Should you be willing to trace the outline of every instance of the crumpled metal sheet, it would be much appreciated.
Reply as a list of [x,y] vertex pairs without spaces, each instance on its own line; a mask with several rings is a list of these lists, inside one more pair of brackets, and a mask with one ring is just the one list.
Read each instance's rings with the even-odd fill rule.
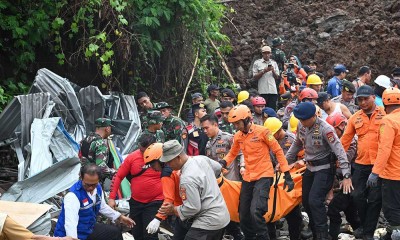
[[48,211],[47,213],[43,215],[30,225],[27,229],[29,230],[36,235],[47,235],[50,233],[52,225],[51,222],[51,215]]
[[55,106],[52,111],[53,116],[57,116],[62,118],[66,128],[69,133],[73,134],[74,139],[78,142],[82,139],[85,134],[85,123],[82,111],[77,97],[75,93],[75,90],[67,79],[61,77],[45,68],[41,68],[43,69],[38,70],[35,80],[30,90],[30,93],[44,92],[48,92],[51,96],[51,100],[55,102]]
[[79,173],[81,166],[79,158],[70,158],[57,163],[34,176],[22,181],[16,182],[1,198],[1,200],[21,202],[25,202],[40,203],[69,188],[77,181],[79,180]]
[[78,157],[79,146],[65,129],[62,120],[58,117],[59,120],[50,142],[50,146],[49,146],[55,160],[59,162],[68,158]]
[[94,131],[95,127],[94,121],[98,118],[103,117],[105,112],[104,107],[104,99],[101,92],[97,87],[93,86],[87,86],[89,87],[82,88],[77,95],[83,114],[85,121],[86,130],[86,134],[88,134],[93,131]]

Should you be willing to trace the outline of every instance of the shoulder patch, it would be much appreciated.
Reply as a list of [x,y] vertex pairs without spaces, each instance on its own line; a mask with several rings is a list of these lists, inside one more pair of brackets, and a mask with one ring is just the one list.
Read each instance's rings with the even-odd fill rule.
[[335,142],[335,140],[334,133],[332,132],[328,132],[326,135],[329,142],[331,143]]
[[385,125],[383,122],[380,126],[379,130],[379,134],[382,135],[383,135]]
[[184,201],[187,199],[186,192],[186,188],[182,187],[181,186],[179,190],[181,199]]

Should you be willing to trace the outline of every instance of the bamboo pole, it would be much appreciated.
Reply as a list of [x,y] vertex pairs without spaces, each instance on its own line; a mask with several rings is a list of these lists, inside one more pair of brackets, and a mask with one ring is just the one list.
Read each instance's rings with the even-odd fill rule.
[[199,54],[199,50],[197,50],[196,56],[193,68],[191,74],[191,75],[188,82],[186,87],[185,90],[180,106],[178,114],[178,117],[180,117],[180,115],[184,102],[188,89],[193,78],[196,67],[198,62]]
[[207,38],[210,42],[217,53],[217,54],[221,60],[222,64],[222,66],[227,73],[229,78],[233,84],[237,84],[236,83],[224,59],[220,53],[218,49],[214,43],[209,36],[207,32],[206,31]]

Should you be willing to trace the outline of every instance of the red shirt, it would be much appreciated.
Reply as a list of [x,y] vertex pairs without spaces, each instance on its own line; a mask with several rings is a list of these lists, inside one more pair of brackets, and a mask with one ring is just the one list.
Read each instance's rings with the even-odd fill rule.
[[[131,183],[131,198],[139,202],[143,203],[147,203],[158,200],[162,200],[164,199],[161,181],[161,172],[154,171],[150,166],[146,171],[139,176],[132,178]],[[132,175],[138,174],[142,169],[145,164],[144,163],[143,155],[140,150],[136,150],[127,156],[118,170],[113,180],[113,186],[110,193],[110,199],[115,199],[122,180],[130,173]]]

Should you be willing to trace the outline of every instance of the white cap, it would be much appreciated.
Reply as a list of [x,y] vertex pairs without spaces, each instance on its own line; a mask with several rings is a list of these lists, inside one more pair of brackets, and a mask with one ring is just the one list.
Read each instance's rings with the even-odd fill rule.
[[261,52],[271,52],[271,48],[269,46],[265,46],[264,47],[263,46],[261,50],[263,51]]
[[374,83],[386,89],[390,87],[391,87],[391,83],[390,78],[384,75],[380,75],[375,79]]

